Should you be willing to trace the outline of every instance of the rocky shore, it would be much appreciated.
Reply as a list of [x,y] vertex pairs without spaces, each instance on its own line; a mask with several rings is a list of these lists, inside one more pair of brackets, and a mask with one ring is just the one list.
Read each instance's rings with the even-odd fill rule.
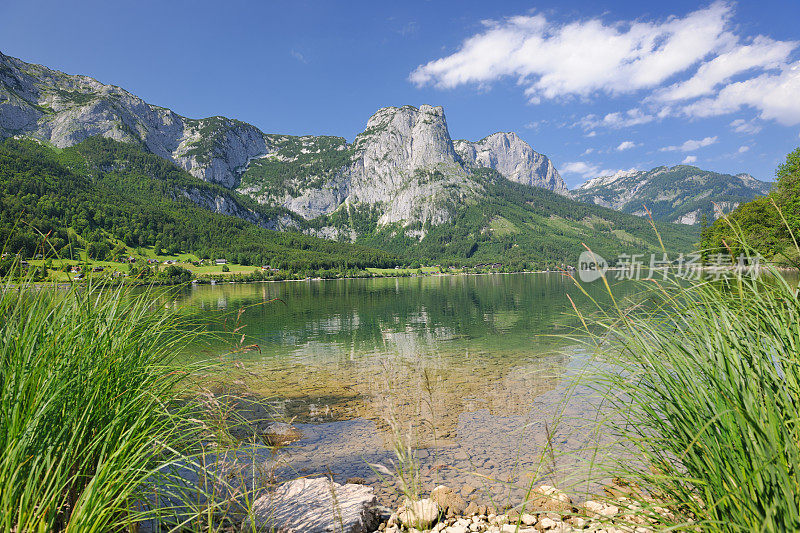
[[[528,497],[515,506],[507,505],[501,508],[466,501],[459,493],[443,485],[437,486],[426,497],[404,498],[394,510],[380,504],[373,487],[356,478],[340,485],[327,477],[300,478],[278,484],[260,485],[254,479],[236,488],[225,481],[243,474],[241,459],[229,458],[223,461],[216,459],[214,468],[185,465],[173,473],[185,490],[170,497],[163,493],[156,499],[150,499],[151,510],[161,509],[159,517],[139,523],[138,533],[172,531],[177,524],[207,526],[203,517],[211,515],[214,527],[223,531],[241,531],[279,533],[522,533],[552,532],[647,533],[675,523],[675,516],[634,486],[617,479],[605,487],[606,497],[576,503],[570,495],[552,486],[540,485],[529,492]],[[187,503],[186,496],[193,495],[194,505]],[[194,488],[203,489],[193,494]]]
[[639,497],[632,499],[634,490],[620,481],[607,489],[608,494],[617,494],[616,498],[600,501],[587,501],[577,506],[570,496],[556,488],[548,485],[541,485],[532,492],[530,500],[523,505],[501,511],[487,506],[480,506],[473,502],[468,504],[453,491],[445,486],[436,487],[427,498],[415,501],[407,500],[385,521],[380,523],[375,533],[398,533],[406,531],[413,533],[464,533],[477,532],[500,533],[523,533],[588,531],[613,533],[624,532],[646,533],[652,531],[664,520],[675,519],[669,511],[649,503],[642,504]]
[[[550,485],[534,485],[529,473],[536,469],[517,458],[518,471],[506,472],[501,468],[510,461],[491,426],[481,422],[488,432],[473,435],[477,441],[492,438],[493,449],[484,449],[465,436],[458,443],[414,451],[414,485],[420,490],[410,499],[399,489],[406,483],[380,464],[394,464],[381,442],[367,442],[368,448],[353,449],[342,429],[359,434],[375,434],[377,430],[365,421],[312,424],[277,422],[269,417],[271,407],[256,398],[225,396],[206,391],[204,396],[210,407],[231,415],[223,423],[230,435],[248,443],[232,453],[206,453],[200,469],[184,469],[174,474],[189,486],[202,485],[203,494],[214,494],[219,501],[203,501],[203,506],[226,510],[223,521],[231,531],[260,531],[278,533],[340,532],[345,533],[433,533],[569,531],[645,532],[654,530],[674,521],[674,517],[636,488],[619,479],[595,483],[575,497]],[[188,508],[149,530],[158,531],[193,512]],[[547,434],[547,428],[532,423],[526,428],[534,434]],[[556,442],[569,442],[570,436],[550,432]],[[519,442],[520,436],[509,436],[508,448]],[[531,445],[544,446],[534,438]],[[171,508],[182,508],[173,500]],[[220,410],[219,402],[228,406]]]

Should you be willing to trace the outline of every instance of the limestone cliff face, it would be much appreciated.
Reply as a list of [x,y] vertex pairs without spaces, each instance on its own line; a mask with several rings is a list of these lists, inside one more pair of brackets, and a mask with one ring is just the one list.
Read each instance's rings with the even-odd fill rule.
[[239,218],[267,229],[280,231],[290,228],[297,228],[297,223],[288,216],[284,215],[269,217],[252,209],[243,206],[233,194],[216,193],[202,187],[189,187],[177,191],[180,195],[193,203],[210,211]]
[[533,150],[528,143],[523,140],[514,132],[504,133],[500,132],[491,135],[477,142],[472,142],[461,140],[455,141],[455,149],[465,163],[475,166],[495,169],[506,178],[521,184],[545,188],[563,195],[569,194],[564,182],[548,157]]
[[103,84],[89,77],[69,75],[0,54],[0,139],[18,135],[28,136],[49,142],[58,147],[72,146],[91,136],[100,135],[120,141],[140,142],[151,152],[174,162],[197,177],[229,187],[235,186],[240,172],[251,158],[268,152],[263,133],[251,125],[220,117],[199,120],[187,119],[167,109],[149,104],[119,87]]
[[350,183],[346,204],[380,204],[384,209],[377,223],[382,224],[405,221],[438,224],[448,221],[451,204],[477,192],[478,184],[469,178],[469,172],[460,164],[447,128],[443,108],[424,105],[417,109],[411,106],[381,109],[370,118],[365,131],[355,138],[353,163],[347,171]]
[[[367,206],[380,209],[378,225],[423,223],[439,224],[448,222],[455,206],[476,199],[484,190],[482,182],[473,175],[478,167],[492,168],[508,179],[526,185],[544,187],[566,195],[566,187],[548,158],[534,151],[515,134],[496,134],[476,143],[451,140],[443,108],[423,105],[418,108],[410,106],[381,108],[369,119],[363,132],[349,145],[342,139],[332,142],[322,142],[317,138],[282,139],[276,152],[253,161],[244,175],[240,191],[258,198],[260,202],[284,206],[309,220],[341,210],[348,212]],[[287,165],[297,165],[297,171],[286,181],[263,187],[263,174],[272,175],[286,169]],[[341,161],[340,153],[348,154],[348,161]],[[316,168],[315,173],[303,170],[310,167]]]

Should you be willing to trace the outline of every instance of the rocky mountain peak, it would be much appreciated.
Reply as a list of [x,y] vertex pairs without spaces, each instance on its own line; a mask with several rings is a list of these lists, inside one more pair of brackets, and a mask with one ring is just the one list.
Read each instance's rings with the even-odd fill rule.
[[569,195],[565,184],[549,158],[533,150],[530,145],[513,132],[499,132],[488,136],[476,142],[457,140],[454,144],[455,149],[465,163],[472,166],[491,168],[497,171],[509,180],[526,185],[542,187],[564,195]]
[[62,148],[74,145],[89,137],[98,135],[120,141],[141,142],[151,152],[177,164],[203,180],[234,188],[238,182],[238,175],[250,158],[266,153],[267,149],[264,134],[251,125],[218,117],[196,120],[185,118],[165,108],[149,104],[118,86],[104,84],[88,76],[70,75],[3,55],[0,59],[0,139],[18,135],[44,140]]
[[356,138],[355,148],[361,152],[366,168],[389,163],[391,169],[408,172],[438,165],[456,165],[457,159],[449,133],[443,108],[439,106],[422,105],[419,109],[411,106],[381,108],[368,120],[366,130]]

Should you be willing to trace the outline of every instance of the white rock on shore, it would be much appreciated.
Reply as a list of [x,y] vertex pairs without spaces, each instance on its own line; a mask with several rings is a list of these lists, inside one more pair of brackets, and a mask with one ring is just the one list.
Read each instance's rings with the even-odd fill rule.
[[372,488],[364,485],[349,484],[341,485],[324,478],[297,479],[284,484],[274,491],[259,498],[252,504],[256,527],[249,530],[259,532],[292,533],[325,533],[334,531],[344,533],[369,533],[378,527],[379,519],[376,510],[377,501]]
[[437,520],[439,513],[439,507],[432,499],[423,499],[415,501],[406,500],[397,512],[398,520],[405,526],[409,528],[426,529],[432,525]]

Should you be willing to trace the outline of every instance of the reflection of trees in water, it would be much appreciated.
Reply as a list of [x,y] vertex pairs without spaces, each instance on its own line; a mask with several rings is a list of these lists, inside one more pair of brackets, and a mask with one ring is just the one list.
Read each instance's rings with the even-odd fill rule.
[[[394,279],[348,280],[202,286],[186,289],[184,304],[202,310],[201,314],[212,323],[223,315],[246,307],[244,332],[269,355],[313,357],[313,349],[302,349],[306,345],[317,347],[323,342],[334,346],[342,359],[349,359],[352,353],[371,353],[380,346],[388,332],[416,332],[421,335],[450,332],[475,349],[498,351],[508,344],[526,348],[536,335],[562,332],[578,323],[568,316],[571,311],[566,292],[580,303],[581,296],[568,278],[552,275],[444,276]],[[314,357],[318,361],[331,361],[331,352],[326,351],[324,356]],[[286,304],[277,302],[262,304],[273,298],[281,298]]]
[[[234,318],[239,309],[246,308],[241,321],[249,343],[257,343],[262,351],[236,355],[252,373],[244,380],[255,392],[284,399],[280,409],[302,421],[338,420],[362,417],[382,423],[391,412],[401,424],[412,426],[424,442],[431,438],[430,424],[436,425],[438,436],[447,439],[456,426],[459,413],[484,408],[495,414],[515,415],[526,412],[532,399],[552,389],[567,364],[566,356],[554,355],[567,341],[541,336],[562,333],[577,325],[565,294],[570,294],[580,306],[583,298],[570,280],[559,275],[496,275],[488,276],[442,276],[414,278],[220,285],[186,288],[181,304],[196,310],[217,331],[224,317]],[[229,347],[222,342],[207,348],[212,354],[225,352]],[[588,287],[600,297],[602,286]],[[286,303],[264,303],[278,297]]]

